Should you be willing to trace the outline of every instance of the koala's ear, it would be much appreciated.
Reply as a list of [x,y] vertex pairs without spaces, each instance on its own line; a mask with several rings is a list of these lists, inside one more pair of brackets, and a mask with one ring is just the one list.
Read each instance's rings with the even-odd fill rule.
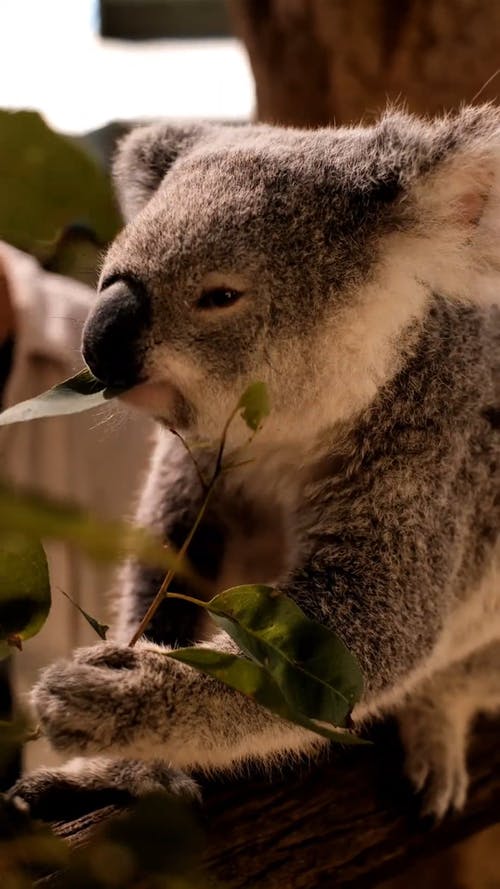
[[497,211],[500,194],[500,111],[491,105],[465,108],[456,114],[436,122],[429,140],[427,161],[423,158],[423,169],[416,186],[416,195],[421,207],[429,219],[466,229],[480,225],[494,203]]
[[401,209],[408,222],[403,228],[410,238],[414,264],[419,276],[433,291],[467,300],[489,299],[494,287],[498,290],[500,223],[500,110],[490,105],[465,108],[455,114],[430,122],[407,116],[400,117],[398,132],[404,193]]
[[209,129],[209,124],[197,123],[177,123],[165,122],[137,128],[131,131],[119,144],[113,166],[113,175],[122,211],[127,221],[137,214],[153,195],[171,166],[180,155],[195,145]]

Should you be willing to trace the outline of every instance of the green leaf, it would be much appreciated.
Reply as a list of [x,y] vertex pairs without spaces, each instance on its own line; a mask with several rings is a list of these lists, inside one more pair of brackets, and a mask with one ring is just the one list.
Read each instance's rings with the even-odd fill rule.
[[84,618],[100,638],[105,641],[107,632],[109,630],[109,626],[98,621],[87,612],[63,590],[59,588],[61,592],[82,615]]
[[273,677],[291,708],[312,718],[339,726],[344,725],[354,705],[361,695],[363,686],[362,675],[357,661],[338,637],[324,626],[309,619],[293,601],[281,593],[268,586],[252,585],[232,588],[216,596],[206,604],[206,608],[216,623],[228,633],[247,655],[265,667]]
[[179,560],[176,552],[172,547],[166,548],[163,542],[145,529],[124,522],[97,519],[81,508],[72,504],[58,502],[37,494],[16,491],[0,483],[0,532],[17,532],[34,537],[60,540],[79,546],[87,555],[102,563],[115,563],[128,556],[133,556],[145,564],[167,570],[175,566],[177,574],[191,579],[192,583],[203,588],[203,582],[190,567],[187,559]]
[[4,529],[0,536],[0,657],[6,657],[10,652],[12,646],[22,648],[22,642],[39,632],[47,617],[51,602],[50,584],[47,561],[44,550],[38,539],[15,531],[11,528]]
[[282,691],[269,672],[260,664],[233,654],[200,647],[177,649],[167,652],[168,656],[194,668],[203,673],[217,679],[226,685],[244,694],[280,717],[331,740],[348,745],[366,744],[366,741],[349,732],[336,730],[312,720],[290,706]]
[[259,427],[263,419],[269,415],[270,411],[270,407],[267,388],[266,384],[262,382],[255,382],[248,387],[242,395],[238,403],[238,407],[241,411],[241,415],[247,425],[251,430],[256,431]]
[[2,199],[0,203],[0,238],[46,262],[53,255],[61,233],[70,226],[78,224],[93,232],[97,241],[103,246],[113,239],[122,224],[109,179],[89,153],[71,139],[52,131],[37,113],[30,111],[13,112],[2,110],[0,114],[0,176],[2,183]]
[[35,397],[15,405],[0,413],[0,426],[42,418],[81,412],[99,407],[124,390],[109,390],[99,381],[92,374],[89,369],[84,369],[77,374]]

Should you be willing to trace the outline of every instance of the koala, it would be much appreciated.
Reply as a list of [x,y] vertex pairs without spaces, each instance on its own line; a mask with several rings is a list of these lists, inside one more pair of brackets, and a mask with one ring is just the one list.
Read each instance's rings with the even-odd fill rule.
[[[172,427],[190,443],[205,442],[198,456],[207,473],[213,467],[222,427],[248,383],[265,381],[273,410],[247,449],[244,464],[221,477],[188,554],[213,593],[241,583],[270,583],[339,635],[358,659],[365,679],[364,695],[351,714],[355,731],[390,713],[399,719],[409,779],[422,794],[424,811],[437,817],[463,806],[467,790],[466,747],[474,715],[500,706],[500,110],[473,106],[430,122],[391,108],[373,125],[307,131],[263,125],[157,123],[131,132],[119,146],[114,173],[127,223],[105,256],[96,303],[83,331],[83,356],[94,374],[108,386],[129,389],[123,400],[157,418],[157,440],[137,519],[180,547],[196,517],[204,495],[194,465]],[[77,651],[71,660],[54,664],[43,673],[32,695],[38,718],[53,747],[76,757],[66,769],[28,774],[11,791],[33,805],[55,789],[115,787],[138,793],[159,787],[196,795],[190,772],[237,768],[242,762],[269,762],[321,751],[329,742],[270,713],[239,693],[165,656],[165,649],[194,643],[236,652],[233,641],[200,618],[200,610],[182,601],[163,602],[136,648],[126,646],[163,580],[160,573],[130,562],[121,578],[115,641]],[[243,449],[249,433],[239,416],[229,427],[226,449],[229,458]]]

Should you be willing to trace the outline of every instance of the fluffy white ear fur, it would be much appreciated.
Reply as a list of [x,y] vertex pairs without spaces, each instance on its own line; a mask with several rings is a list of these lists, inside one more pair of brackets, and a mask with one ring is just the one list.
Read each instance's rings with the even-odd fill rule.
[[484,303],[500,303],[500,128],[497,132],[458,152],[419,180],[414,193],[417,205],[417,225],[414,232],[416,236],[411,251],[415,270],[422,282],[435,292],[462,300]]

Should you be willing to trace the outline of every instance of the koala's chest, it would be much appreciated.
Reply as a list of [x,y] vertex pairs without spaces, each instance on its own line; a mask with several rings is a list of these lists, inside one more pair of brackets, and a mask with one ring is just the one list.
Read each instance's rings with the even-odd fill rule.
[[243,583],[259,583],[276,585],[296,561],[296,525],[295,516],[298,499],[297,481],[284,472],[277,481],[274,477],[254,479],[251,475],[243,488],[232,491],[233,509],[229,508],[224,554],[217,583],[219,590]]
[[289,560],[288,541],[281,515],[276,515],[274,522],[266,522],[250,530],[238,527],[231,528],[227,536],[225,551],[217,584],[220,589],[246,583],[275,584],[285,571]]
[[[224,543],[224,552],[217,576],[214,582],[214,592],[220,592],[231,587],[246,584],[254,584],[277,585],[291,563],[292,551],[286,522],[280,508],[275,508],[235,517],[228,523]],[[199,639],[209,639],[217,628],[206,614],[197,628],[197,634]]]

